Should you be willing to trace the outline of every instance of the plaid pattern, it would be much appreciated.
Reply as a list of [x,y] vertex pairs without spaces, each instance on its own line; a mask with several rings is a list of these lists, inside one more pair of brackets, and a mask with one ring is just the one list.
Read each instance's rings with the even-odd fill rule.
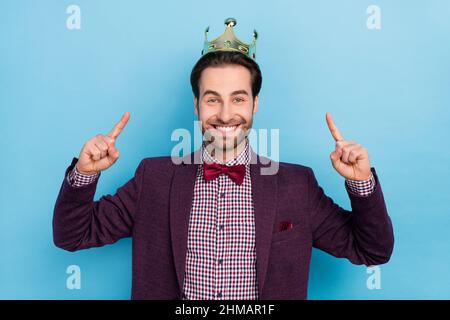
[[[249,144],[247,139],[245,148],[236,158],[229,161],[224,165],[246,164],[246,171],[243,183],[239,185],[235,184],[228,175],[222,174],[207,183],[203,176],[203,165],[199,166],[195,185],[189,225],[185,274],[183,288],[183,299],[192,299],[196,300],[205,299],[211,300],[220,299],[248,300],[257,298],[255,228],[254,213],[250,175],[250,159]],[[203,144],[202,151],[202,161],[221,163],[207,152]]]
[[368,180],[362,180],[360,181],[356,180],[352,180],[346,179],[346,186],[347,184],[349,190],[353,193],[360,196],[369,196],[373,191],[375,187],[375,180],[373,175],[372,172]]
[[87,175],[80,173],[77,169],[75,165],[73,169],[68,175],[67,178],[69,182],[70,185],[76,187],[80,187],[91,183],[95,181],[99,175],[99,173],[91,175]]

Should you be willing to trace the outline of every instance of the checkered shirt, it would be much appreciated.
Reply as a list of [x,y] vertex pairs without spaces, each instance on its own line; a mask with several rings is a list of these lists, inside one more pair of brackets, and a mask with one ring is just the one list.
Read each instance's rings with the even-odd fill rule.
[[[199,166],[195,183],[194,192],[189,224],[186,264],[183,292],[183,299],[206,299],[210,300],[221,299],[248,300],[257,298],[255,225],[250,174],[250,159],[249,144],[247,140],[245,149],[235,158],[225,163],[225,165],[245,164],[246,168],[245,176],[242,184],[237,186],[227,174],[221,174],[215,179],[207,182],[203,176],[203,165]],[[203,146],[202,155],[202,161],[221,163],[217,159],[213,158]]]

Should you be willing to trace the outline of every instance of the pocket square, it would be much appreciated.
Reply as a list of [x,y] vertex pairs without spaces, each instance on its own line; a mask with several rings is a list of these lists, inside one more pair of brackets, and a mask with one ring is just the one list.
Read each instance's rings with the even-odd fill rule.
[[282,221],[281,223],[280,221],[279,229],[280,233],[282,231],[285,231],[293,228],[293,223],[292,223],[288,221]]

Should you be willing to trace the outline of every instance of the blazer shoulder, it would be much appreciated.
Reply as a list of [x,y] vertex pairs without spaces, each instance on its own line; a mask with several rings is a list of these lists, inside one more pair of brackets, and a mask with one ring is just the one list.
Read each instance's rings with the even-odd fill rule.
[[278,174],[278,178],[281,183],[286,183],[291,184],[293,183],[303,185],[308,185],[310,180],[311,175],[313,175],[313,171],[310,167],[300,164],[284,162],[279,162]]
[[159,165],[165,165],[173,163],[170,156],[155,156],[153,157],[146,157],[141,160],[141,164],[142,163],[147,166],[148,165],[152,166]]
[[258,160],[263,164],[262,167],[276,167],[277,169],[276,174],[280,177],[289,176],[287,177],[299,176],[303,176],[307,178],[313,172],[312,168],[301,164],[285,162],[277,161],[270,158],[258,155]]
[[284,162],[279,162],[279,164],[280,170],[285,172],[286,173],[298,174],[307,175],[312,173],[313,171],[311,167],[300,164]]
[[275,165],[276,166],[283,171],[288,172],[302,172],[306,173],[313,170],[310,167],[295,163],[283,162],[274,160],[268,157],[258,155],[258,161],[262,161],[260,162],[263,163],[263,167],[273,166]]
[[172,160],[170,156],[156,156],[154,157],[149,157],[143,158],[139,164],[138,169],[140,168],[146,171],[156,171],[165,172],[169,169],[174,165]]

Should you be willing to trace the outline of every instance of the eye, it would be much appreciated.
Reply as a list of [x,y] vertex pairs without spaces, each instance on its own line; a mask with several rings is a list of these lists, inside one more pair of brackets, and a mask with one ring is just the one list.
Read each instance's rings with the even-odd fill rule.
[[234,100],[238,103],[244,102],[246,100],[242,98],[240,98],[239,97]]
[[218,101],[218,99],[214,98],[210,98],[212,99],[208,99],[207,102],[208,103],[213,103]]

